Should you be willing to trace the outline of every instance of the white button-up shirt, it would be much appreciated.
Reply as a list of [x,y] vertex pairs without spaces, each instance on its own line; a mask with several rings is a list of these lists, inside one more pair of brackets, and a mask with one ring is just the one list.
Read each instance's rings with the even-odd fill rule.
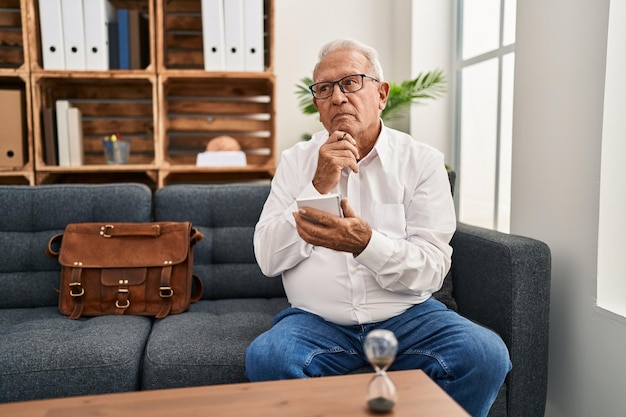
[[297,210],[296,197],[320,195],[311,183],[317,166],[319,148],[329,137],[326,131],[316,133],[309,142],[301,142],[283,152],[269,195],[255,230],[254,247],[258,264],[265,275],[274,276],[281,274],[288,299],[292,306],[314,313],[331,322],[342,325],[361,324],[382,321],[402,313],[413,305],[423,302],[439,289],[451,264],[452,249],[449,242],[455,230],[456,220],[449,182],[441,152],[400,132],[383,126],[374,148],[359,163],[359,172],[355,173],[349,168],[344,169],[336,192],[345,197],[358,216],[366,220],[373,229],[370,242],[358,256],[312,245],[301,239],[297,233],[292,213]]

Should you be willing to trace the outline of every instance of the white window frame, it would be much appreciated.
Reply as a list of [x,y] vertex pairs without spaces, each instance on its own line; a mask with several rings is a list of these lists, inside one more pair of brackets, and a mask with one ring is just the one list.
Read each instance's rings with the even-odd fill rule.
[[[501,163],[500,165],[501,143],[502,103],[503,62],[506,55],[515,53],[515,43],[504,46],[505,0],[500,0],[500,18],[498,48],[467,59],[463,59],[463,0],[456,0],[456,29],[454,70],[455,76],[454,99],[454,166],[459,173],[456,186],[459,191],[463,183],[463,175],[460,171],[461,163],[461,156],[462,96],[462,73],[465,68],[493,59],[498,59],[498,91],[497,100],[495,170],[494,210],[491,228],[506,232],[510,231],[508,223],[503,227],[498,227],[502,208],[499,203],[500,199]],[[455,202],[458,213],[460,205],[459,200],[461,193],[457,192],[455,196]]]

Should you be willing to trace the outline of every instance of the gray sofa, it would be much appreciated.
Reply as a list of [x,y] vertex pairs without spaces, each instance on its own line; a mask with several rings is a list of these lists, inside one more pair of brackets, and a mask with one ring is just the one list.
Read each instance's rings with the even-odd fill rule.
[[[288,305],[279,279],[263,277],[255,262],[252,245],[253,230],[270,187],[264,184],[201,185],[171,185],[153,192],[142,184],[0,186],[0,367],[0,402],[138,390],[244,382],[244,351],[253,338],[270,326],[273,316]],[[194,272],[204,280],[203,299],[192,305],[189,312],[157,320],[138,316],[107,316],[69,320],[57,311],[59,270],[58,261],[44,254],[48,239],[72,222],[113,221],[142,222],[155,220],[191,221],[205,236],[195,247]],[[460,224],[452,242],[454,249],[451,276],[458,312],[500,333],[510,350],[513,367],[489,416],[529,417],[543,416],[546,401],[550,270],[549,247],[538,241]]]

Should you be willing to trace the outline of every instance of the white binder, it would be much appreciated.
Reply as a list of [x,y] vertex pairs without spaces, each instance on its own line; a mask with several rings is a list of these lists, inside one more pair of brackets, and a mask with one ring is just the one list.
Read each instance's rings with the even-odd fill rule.
[[243,35],[243,0],[224,0],[224,19],[225,59],[225,71],[244,71]]
[[85,44],[85,68],[88,70],[109,70],[109,33],[108,24],[116,20],[116,12],[108,0],[87,0],[83,2],[83,13]]
[[42,49],[43,64],[43,68],[49,70],[61,70],[65,69],[65,63],[63,37],[63,27],[61,5],[61,0],[39,0],[39,14]]
[[223,0],[202,0],[202,24],[203,38],[204,68],[208,71],[223,71],[225,67],[224,19],[224,11]]
[[83,18],[83,4],[82,0],[61,0],[61,4],[63,23],[63,31],[65,58],[65,68],[69,70],[85,70],[86,66],[85,57],[85,40]]
[[246,71],[264,71],[265,67],[264,62],[264,4],[263,0],[243,0],[244,4],[244,66]]
[[83,165],[84,158],[83,147],[82,115],[80,109],[71,106],[67,111],[68,140],[70,159],[70,166],[78,166]]
[[55,104],[56,109],[57,129],[58,163],[59,166],[71,166],[68,124],[68,110],[70,107],[70,102],[67,100],[57,100]]

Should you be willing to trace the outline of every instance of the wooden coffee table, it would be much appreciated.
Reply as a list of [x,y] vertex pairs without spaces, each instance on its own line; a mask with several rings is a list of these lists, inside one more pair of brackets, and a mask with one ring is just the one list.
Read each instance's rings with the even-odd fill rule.
[[[0,417],[84,417],[88,416],[109,417],[133,416],[138,417],[237,417],[245,416],[290,417],[343,417],[370,416],[366,406],[366,387],[373,373],[308,379],[220,385],[98,395],[0,404]],[[389,416],[398,417],[408,416],[467,417],[467,413],[420,370],[389,372],[398,390],[398,402]]]

